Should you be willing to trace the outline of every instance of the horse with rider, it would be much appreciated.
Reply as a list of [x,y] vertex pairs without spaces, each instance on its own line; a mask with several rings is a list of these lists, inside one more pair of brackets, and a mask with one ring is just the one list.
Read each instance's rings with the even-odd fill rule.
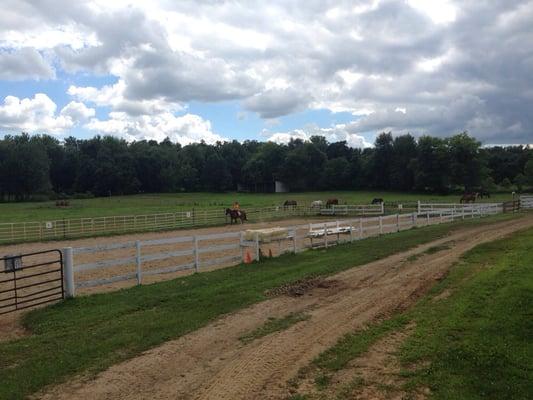
[[239,219],[242,225],[243,221],[247,221],[246,211],[240,209],[240,204],[236,201],[232,204],[232,208],[226,208],[225,213],[225,215],[230,217],[230,224],[237,223]]

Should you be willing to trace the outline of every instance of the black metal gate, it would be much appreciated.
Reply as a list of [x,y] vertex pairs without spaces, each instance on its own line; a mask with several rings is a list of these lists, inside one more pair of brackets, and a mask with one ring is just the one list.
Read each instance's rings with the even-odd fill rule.
[[8,255],[0,258],[0,278],[0,315],[27,308],[64,299],[63,274],[63,257],[60,250],[48,250],[38,252],[15,255]]

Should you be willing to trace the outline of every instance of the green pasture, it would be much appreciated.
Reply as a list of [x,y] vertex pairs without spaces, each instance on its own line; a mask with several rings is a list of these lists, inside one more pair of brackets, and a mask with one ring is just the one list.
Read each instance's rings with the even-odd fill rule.
[[[0,222],[23,222],[96,217],[118,215],[137,215],[172,212],[185,210],[210,208],[210,209],[230,207],[234,201],[238,201],[243,209],[281,205],[286,200],[296,200],[299,205],[308,205],[315,200],[326,200],[330,198],[338,198],[341,204],[368,204],[375,198],[383,198],[385,202],[416,202],[417,200],[428,201],[459,202],[461,196],[455,195],[444,196],[412,193],[368,191],[337,191],[333,192],[270,193],[186,193],[146,194],[69,200],[69,208],[60,208],[56,206],[55,201],[41,202],[7,203],[0,203]],[[489,201],[511,200],[511,193],[507,194],[494,194]]]

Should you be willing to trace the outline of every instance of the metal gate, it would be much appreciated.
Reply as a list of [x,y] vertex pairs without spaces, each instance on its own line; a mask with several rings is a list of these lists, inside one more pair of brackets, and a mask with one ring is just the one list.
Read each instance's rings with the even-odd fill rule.
[[35,306],[60,300],[64,298],[63,275],[63,258],[61,250],[48,250],[38,252],[15,255],[8,255],[0,258],[0,278],[0,315]]

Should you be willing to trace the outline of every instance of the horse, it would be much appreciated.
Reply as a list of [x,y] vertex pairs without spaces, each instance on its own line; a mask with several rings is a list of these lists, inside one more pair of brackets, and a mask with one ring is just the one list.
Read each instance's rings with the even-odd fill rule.
[[297,202],[294,200],[286,200],[283,205],[285,207],[295,207],[297,206]]
[[326,207],[330,207],[332,205],[337,205],[339,204],[339,200],[336,198],[330,198],[332,199],[328,199],[326,203]]
[[486,190],[481,189],[478,193],[479,198],[483,199],[484,198],[489,198],[491,197],[490,193]]
[[372,205],[379,204],[383,203],[384,202],[382,198],[374,198],[371,202]]
[[321,200],[316,200],[311,203],[311,208],[322,208],[323,204],[323,201]]
[[229,215],[230,217],[230,222],[232,225],[235,221],[236,224],[239,218],[241,222],[241,224],[248,220],[245,212],[242,210],[233,210],[229,208],[228,207],[225,211],[225,216]]
[[464,193],[460,200],[460,203],[475,203],[476,200],[478,196],[478,193]]

